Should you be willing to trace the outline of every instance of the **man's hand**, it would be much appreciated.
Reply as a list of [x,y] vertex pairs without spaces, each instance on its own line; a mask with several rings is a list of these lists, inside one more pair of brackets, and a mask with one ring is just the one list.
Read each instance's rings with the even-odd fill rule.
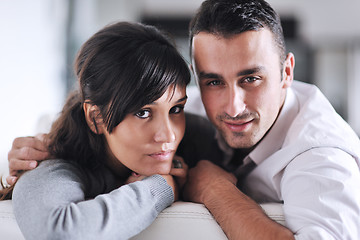
[[185,199],[189,201],[200,203],[205,203],[206,195],[211,192],[216,185],[221,187],[223,182],[229,182],[236,185],[237,181],[236,177],[232,174],[227,172],[221,168],[210,162],[211,161],[202,160],[193,168],[189,170],[187,183],[186,183],[184,191]]
[[7,184],[13,185],[16,181],[20,173],[25,170],[29,170],[33,169],[37,166],[38,162],[36,161],[41,161],[50,158],[49,152],[48,151],[47,146],[44,140],[46,135],[42,134],[35,137],[24,137],[16,138],[13,142],[12,149],[8,152],[9,170],[10,175],[6,178]]

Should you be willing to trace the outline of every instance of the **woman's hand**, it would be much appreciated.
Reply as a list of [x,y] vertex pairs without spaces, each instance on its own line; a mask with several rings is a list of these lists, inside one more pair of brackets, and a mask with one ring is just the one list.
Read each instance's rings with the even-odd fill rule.
[[169,175],[162,175],[170,186],[173,188],[175,201],[179,200],[179,196],[183,195],[182,194],[182,191],[187,179],[188,166],[187,165],[182,158],[178,156],[174,156],[172,167],[170,171]]
[[174,156],[172,167],[169,174],[174,177],[177,184],[180,192],[182,192],[182,190],[187,180],[188,166],[185,162],[182,157],[178,156]]
[[[181,157],[177,156],[175,156],[173,161],[171,170],[170,170],[169,174],[164,175],[164,174],[161,175],[167,182],[168,185],[172,187],[174,194],[175,201],[179,199],[179,192],[181,193],[182,190],[187,178],[188,167],[187,165]],[[147,177],[133,172],[128,178],[126,182],[126,184],[132,183],[133,182],[140,181],[145,178]]]
[[129,184],[134,182],[144,180],[142,179],[146,178],[146,176],[138,174],[134,172],[133,171],[126,181],[125,184]]
[[[161,175],[167,182],[168,185],[171,186],[174,193],[174,197],[175,201],[178,200],[178,187],[172,175]],[[140,181],[147,177],[148,176],[141,175],[134,172],[132,172],[125,183],[125,184],[129,184],[138,181]]]

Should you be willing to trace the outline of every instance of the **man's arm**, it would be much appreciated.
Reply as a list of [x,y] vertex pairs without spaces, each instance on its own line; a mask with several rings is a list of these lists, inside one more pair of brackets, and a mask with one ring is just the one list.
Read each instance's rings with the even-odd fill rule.
[[294,239],[293,233],[288,229],[270,219],[256,203],[240,191],[236,186],[236,177],[208,161],[200,161],[198,165],[194,168],[189,170],[188,179],[186,186],[185,193],[188,200],[196,202],[203,203],[209,210],[222,228],[229,239],[245,239],[249,240],[254,239]]
[[47,147],[44,141],[44,135],[38,135],[34,137],[23,137],[17,138],[13,141],[12,148],[8,153],[9,169],[9,175],[6,179],[8,184],[13,185],[17,179],[19,171],[29,170],[33,169],[38,165],[37,161],[41,161],[50,158]]

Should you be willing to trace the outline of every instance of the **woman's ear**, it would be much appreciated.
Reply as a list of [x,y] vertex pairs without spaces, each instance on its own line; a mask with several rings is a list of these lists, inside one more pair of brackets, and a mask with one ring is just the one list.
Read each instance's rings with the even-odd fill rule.
[[284,63],[283,70],[283,78],[282,76],[283,82],[283,88],[287,88],[290,87],[294,77],[295,59],[294,54],[290,52],[288,54]]
[[96,134],[103,134],[104,132],[104,124],[102,116],[98,107],[98,106],[92,104],[88,102],[84,102],[86,103],[83,103],[83,109],[85,114],[85,118],[88,125],[91,130]]

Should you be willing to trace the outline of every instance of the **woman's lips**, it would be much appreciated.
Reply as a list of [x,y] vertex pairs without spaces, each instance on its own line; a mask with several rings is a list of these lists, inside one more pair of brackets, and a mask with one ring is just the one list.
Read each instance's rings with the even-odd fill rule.
[[172,156],[172,152],[173,154],[174,150],[169,150],[167,151],[163,151],[154,153],[147,155],[155,159],[160,161],[164,161],[169,160]]

